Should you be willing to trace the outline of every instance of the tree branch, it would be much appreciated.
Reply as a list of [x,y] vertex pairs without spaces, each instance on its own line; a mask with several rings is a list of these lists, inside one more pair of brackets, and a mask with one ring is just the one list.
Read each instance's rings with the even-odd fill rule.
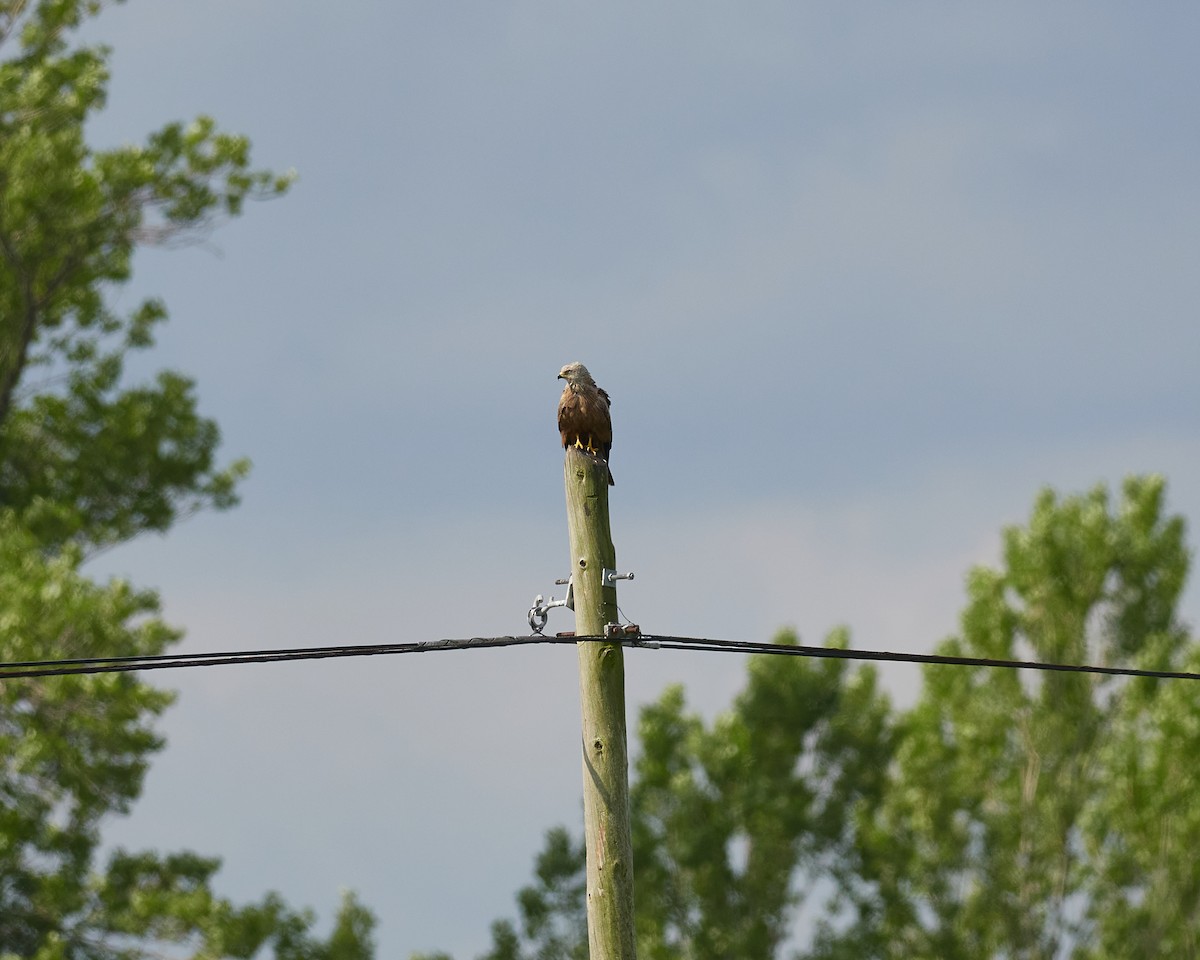
[[[38,311],[38,305],[33,295],[32,284],[27,272],[23,268],[16,251],[7,235],[0,228],[0,252],[11,265],[19,287],[22,304],[20,327],[12,344],[0,344],[0,428],[7,418],[11,405],[12,397],[21,374],[28,360],[29,348],[36,330]],[[11,350],[11,358],[3,356]]]

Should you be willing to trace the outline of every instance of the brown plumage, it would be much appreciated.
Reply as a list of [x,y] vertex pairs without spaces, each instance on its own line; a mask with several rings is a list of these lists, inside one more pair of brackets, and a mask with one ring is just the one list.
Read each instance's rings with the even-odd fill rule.
[[[576,362],[564,366],[558,375],[566,384],[558,406],[557,422],[564,449],[575,445],[608,464],[612,441],[612,431],[610,413],[611,400],[605,391],[598,387],[583,363]],[[609,485],[616,485],[609,468]]]

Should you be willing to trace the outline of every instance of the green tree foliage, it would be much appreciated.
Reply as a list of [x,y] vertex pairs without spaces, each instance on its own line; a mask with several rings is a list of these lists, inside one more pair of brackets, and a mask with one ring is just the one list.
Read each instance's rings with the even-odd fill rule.
[[[795,957],[825,960],[925,958],[940,960],[1115,960],[1133,957],[1200,958],[1200,683],[933,665],[925,668],[923,692],[914,708],[893,715],[870,673],[834,662],[762,656],[750,660],[746,689],[712,726],[685,710],[682,690],[673,687],[642,713],[632,795],[639,956],[646,960]],[[1048,490],[1038,498],[1028,525],[1005,531],[1002,567],[971,571],[960,633],[938,647],[954,655],[1200,671],[1200,650],[1176,614],[1189,567],[1183,521],[1166,513],[1162,478],[1130,478],[1115,505],[1103,488],[1061,499]],[[557,829],[538,860],[536,881],[517,897],[521,923],[497,922],[487,960],[571,960],[586,956],[582,851]],[[820,897],[804,951],[788,945],[803,890]]]
[[[152,383],[128,384],[122,374],[129,351],[147,348],[166,310],[153,300],[121,315],[109,307],[107,293],[129,279],[133,253],[140,244],[178,242],[201,234],[218,217],[238,214],[246,199],[280,195],[290,179],[250,168],[248,140],[221,132],[210,119],[166,126],[141,145],[96,152],[84,140],[85,121],[105,103],[107,50],[70,44],[74,29],[101,9],[100,0],[0,0],[0,656],[3,660],[156,654],[180,636],[159,619],[157,597],[120,581],[94,584],[79,569],[88,554],[151,530],[161,531],[193,509],[231,506],[245,463],[217,466],[218,427],[198,413],[191,381],[164,371]],[[152,725],[173,698],[129,674],[0,681],[0,959],[129,960],[150,956],[249,957],[268,946],[279,960],[362,960],[372,955],[372,915],[348,895],[327,938],[312,935],[313,916],[292,910],[277,895],[240,907],[214,894],[211,882],[219,861],[193,855],[117,851],[100,865],[97,854],[103,818],[127,812],[140,793],[148,763],[162,744]]]
[[128,387],[121,380],[126,353],[151,346],[154,327],[166,318],[162,303],[150,300],[125,315],[109,309],[104,292],[129,279],[133,253],[139,244],[179,242],[203,232],[217,216],[238,214],[247,198],[275,196],[285,190],[290,178],[250,169],[248,140],[219,131],[210,117],[164,127],[140,145],[95,152],[85,143],[84,122],[104,104],[108,77],[106,49],[68,46],[69,33],[101,5],[83,0],[0,1],[0,211],[0,502],[19,512],[48,545],[73,540],[90,547],[110,545],[147,530],[165,530],[182,511],[233,504],[233,486],[246,464],[216,468],[217,425],[198,415],[191,382],[177,373],[162,373],[154,383]]
[[[789,657],[752,658],[745,687],[731,709],[709,726],[685,710],[682,690],[676,686],[643,712],[638,729],[641,744],[632,796],[640,955],[648,960],[713,960],[729,957],[757,960],[773,957],[788,934],[787,917],[803,902],[802,889],[833,870],[849,837],[847,812],[863,799],[876,797],[888,751],[887,704],[878,691],[872,668],[851,668],[844,660]],[[848,638],[840,631],[829,639],[831,645],[844,646]],[[784,632],[775,642],[795,645],[795,635]],[[792,881],[798,875],[805,877],[804,887]]]
[[[1185,681],[1126,680],[1096,675],[930,666],[921,702],[901,720],[902,735],[882,805],[860,810],[855,881],[843,889],[857,919],[841,934],[825,929],[820,957],[998,957],[1034,960],[1200,955],[1200,871],[1195,854],[1200,837],[1200,777],[1190,761],[1200,754],[1200,685]],[[941,651],[958,655],[1196,670],[1200,654],[1175,613],[1189,566],[1182,519],[1165,515],[1163,480],[1152,477],[1128,480],[1115,507],[1104,488],[1061,500],[1048,490],[1039,497],[1028,526],[1005,531],[1003,569],[972,571],[960,635],[943,642]]]

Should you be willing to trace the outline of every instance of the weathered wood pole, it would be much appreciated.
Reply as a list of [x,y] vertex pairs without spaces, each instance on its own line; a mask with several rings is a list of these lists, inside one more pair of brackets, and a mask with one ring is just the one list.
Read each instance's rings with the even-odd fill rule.
[[[578,644],[582,724],[583,775],[589,951],[591,960],[636,960],[633,908],[633,882],[624,683],[623,652],[621,644],[587,640]],[[608,501],[608,474],[606,465],[572,446],[566,452],[564,472],[570,543],[576,636],[603,636],[605,624],[617,622],[616,586],[603,584],[603,569],[616,570],[615,551],[611,536]]]

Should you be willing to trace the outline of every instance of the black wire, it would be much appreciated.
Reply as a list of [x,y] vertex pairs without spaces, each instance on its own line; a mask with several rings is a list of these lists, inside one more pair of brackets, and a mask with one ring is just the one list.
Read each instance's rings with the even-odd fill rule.
[[404,643],[273,649],[214,653],[205,653],[11,662],[0,662],[0,680],[19,678],[125,672],[213,665],[278,662],[424,652],[439,650],[510,646],[526,643],[549,642],[572,643],[574,638],[558,638],[533,635],[526,637],[509,636],[450,639]]
[[664,649],[695,650],[713,652],[729,652],[853,660],[901,662],[1084,673],[1105,675],[1200,680],[1200,673],[1192,672],[1084,665],[918,653],[863,650],[700,638],[646,635],[632,645],[658,646]]
[[[477,637],[403,643],[331,646],[185,654],[0,662],[0,680],[53,676],[110,673],[229,664],[262,663],[455,650],[550,643],[606,642],[602,636],[545,636],[536,634],[525,636]],[[634,647],[855,660],[920,663],[1176,679],[1200,680],[1200,673],[956,656],[822,647],[688,637],[647,635],[621,642]]]

